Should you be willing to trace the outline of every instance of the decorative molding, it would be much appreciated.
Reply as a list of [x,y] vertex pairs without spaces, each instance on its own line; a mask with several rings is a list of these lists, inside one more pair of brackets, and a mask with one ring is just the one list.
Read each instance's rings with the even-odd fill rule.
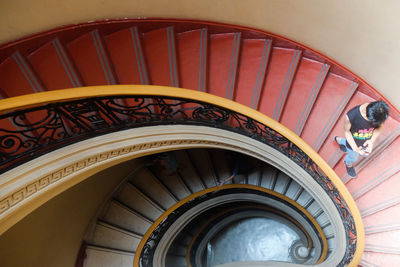
[[141,154],[152,149],[177,145],[199,145],[216,146],[228,148],[232,148],[244,150],[252,155],[252,151],[248,150],[232,145],[228,145],[220,142],[203,140],[179,140],[174,140],[160,141],[152,142],[148,142],[108,151],[100,153],[96,155],[88,157],[83,160],[74,162],[67,166],[57,170],[38,179],[34,182],[14,191],[0,201],[0,216],[9,209],[27,199],[50,185],[67,177],[72,174],[99,163],[124,155],[135,153],[141,150]]

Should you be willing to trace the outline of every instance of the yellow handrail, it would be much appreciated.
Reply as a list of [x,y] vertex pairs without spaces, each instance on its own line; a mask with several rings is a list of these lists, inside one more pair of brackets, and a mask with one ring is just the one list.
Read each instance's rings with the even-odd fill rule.
[[78,99],[107,96],[132,95],[130,96],[141,95],[164,96],[189,99],[203,102],[229,109],[253,119],[275,130],[288,139],[300,148],[314,161],[330,180],[340,193],[343,198],[346,202],[355,222],[357,237],[357,242],[356,251],[352,260],[348,266],[357,266],[361,259],[365,244],[365,236],[364,229],[360,213],[353,198],[341,180],[328,164],[321,158],[317,152],[298,136],[293,132],[278,122],[255,110],[233,101],[220,97],[197,91],[171,87],[164,86],[142,85],[110,85],[106,86],[97,86],[58,90],[26,95],[0,100],[0,113],[28,108],[56,102],[64,102]]

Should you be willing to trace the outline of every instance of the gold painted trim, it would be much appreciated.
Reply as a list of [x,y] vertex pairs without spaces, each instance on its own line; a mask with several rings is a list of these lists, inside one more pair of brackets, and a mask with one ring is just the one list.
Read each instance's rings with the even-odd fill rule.
[[[148,142],[121,148],[119,149],[105,151],[99,154],[91,156],[79,161],[74,162],[65,167],[59,169],[40,177],[27,185],[22,186],[12,192],[0,200],[0,216],[14,206],[44,189],[48,186],[73,174],[76,172],[81,171],[98,163],[103,162],[140,151],[141,153],[136,157],[144,157],[152,152],[145,152],[150,149],[176,145],[197,145],[216,146],[228,148],[238,149],[252,153],[246,149],[216,141],[200,140],[189,139],[181,140],[176,139],[174,140],[162,141]],[[15,181],[11,181],[0,186],[0,189],[5,186]],[[2,233],[0,225],[0,234]]]
[[142,85],[109,85],[107,86],[96,86],[75,88],[43,92],[0,100],[0,113],[15,110],[57,102],[64,102],[83,98],[109,96],[128,95],[143,95],[164,96],[177,97],[201,101],[235,111],[251,118],[277,131],[303,150],[319,167],[323,171],[338,190],[344,199],[353,217],[357,234],[357,245],[353,260],[347,265],[356,267],[361,260],[365,245],[365,234],[361,215],[354,200],[344,184],[333,170],[314,149],[293,132],[278,122],[261,113],[251,108],[227,99],[198,91],[171,87],[164,86]]
[[[106,164],[110,161],[122,158],[129,154],[133,154],[135,158],[142,157],[154,153],[152,149],[157,148],[162,148],[156,152],[158,153],[171,150],[170,146],[179,145],[194,146],[215,146],[229,148],[239,149],[238,147],[220,142],[205,140],[199,140],[189,139],[181,140],[173,139],[175,140],[159,141],[142,143],[125,147],[118,149],[105,151],[101,153],[94,155],[72,163],[65,167],[56,170],[50,173],[43,175],[27,185],[24,185],[13,191],[0,200],[0,217],[15,206],[19,205],[13,213],[6,214],[0,221],[0,235],[3,233],[25,216],[25,214],[30,212],[22,212],[26,209],[34,209],[25,206],[34,198],[36,193],[38,193],[58,182],[77,172],[81,172],[99,163]],[[16,216],[13,216],[15,212],[17,212]],[[140,151],[141,152],[135,155],[135,153]],[[134,159],[132,158],[128,158],[127,160]],[[247,150],[240,148],[244,151]],[[106,167],[110,167],[108,164]]]
[[151,226],[147,231],[143,237],[136,250],[134,260],[133,267],[139,267],[139,261],[141,252],[144,247],[145,243],[152,233],[163,220],[170,214],[178,208],[188,202],[200,196],[208,193],[225,189],[238,188],[242,188],[256,190],[272,195],[281,199],[291,204],[300,210],[312,223],[316,228],[321,237],[322,241],[322,249],[321,256],[319,260],[316,264],[322,262],[326,257],[328,250],[328,245],[327,240],[321,228],[318,223],[305,208],[293,200],[284,195],[266,188],[259,187],[254,185],[234,184],[226,185],[220,187],[213,187],[199,191],[183,199],[175,204],[162,214]]
[[[188,266],[188,267],[192,267],[190,260],[190,252],[194,243],[197,239],[200,234],[204,229],[204,228],[208,226],[210,222],[214,221],[214,220],[223,215],[232,211],[237,210],[239,212],[246,208],[251,209],[256,209],[260,210],[269,211],[278,214],[283,217],[284,217],[291,222],[297,226],[306,236],[308,243],[308,249],[310,250],[312,247],[312,240],[309,234],[304,228],[302,225],[289,215],[285,213],[282,211],[266,206],[261,206],[260,204],[257,204],[253,205],[243,206],[236,208],[232,208],[228,210],[222,212],[214,216],[205,222],[197,232],[192,239],[188,246],[186,256],[186,262]],[[316,264],[321,262],[325,260],[320,257],[317,263]]]
[[0,215],[2,214],[17,204],[48,186],[74,173],[101,162],[138,151],[143,151],[139,156],[145,156],[144,150],[145,151],[149,149],[153,148],[178,144],[191,144],[195,143],[199,144],[201,143],[208,144],[212,143],[208,141],[186,140],[171,140],[167,141],[164,141],[145,143],[122,148],[121,149],[105,151],[101,153],[70,164],[67,166],[41,177],[34,182],[20,188],[1,200],[0,201]]

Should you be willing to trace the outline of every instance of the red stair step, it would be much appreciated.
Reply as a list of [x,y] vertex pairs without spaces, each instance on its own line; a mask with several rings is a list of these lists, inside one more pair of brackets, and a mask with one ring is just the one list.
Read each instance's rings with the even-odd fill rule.
[[68,48],[70,54],[83,80],[86,85],[110,85],[117,84],[117,82],[115,74],[105,46],[101,36],[98,30],[95,30],[76,39],[69,43]]
[[374,205],[370,205],[364,209],[360,209],[361,214],[363,221],[364,227],[373,227],[379,225],[398,224],[400,220],[400,201],[398,198],[394,198],[393,201],[383,202]]
[[32,53],[28,57],[37,74],[39,75],[47,90],[52,90],[75,87],[81,87],[82,84],[73,64],[59,39],[54,39],[54,40],[42,46]]
[[318,152],[331,166],[335,166],[343,154],[339,149],[337,145],[334,141],[334,137],[337,136],[344,137],[344,122],[346,114],[349,110],[358,105],[368,102],[374,101],[375,100],[366,95],[362,93],[357,91],[353,96],[342,113],[326,139],[326,140]]
[[272,41],[268,39],[245,39],[242,43],[237,83],[237,87],[235,101],[255,109],[257,108],[261,93],[266,71],[268,64]]
[[174,31],[173,27],[168,27],[148,32],[143,34],[143,48],[146,56],[148,69],[151,82],[150,84],[177,87],[179,87],[179,81],[177,64]]
[[[360,172],[359,178],[350,180],[347,185],[354,198],[360,198],[361,202],[363,198],[365,200],[367,195],[371,195],[373,199],[375,193],[387,198],[391,196],[396,196],[397,192],[393,191],[391,187],[397,188],[400,184],[400,159],[396,157],[396,160],[387,161],[387,165],[382,165],[382,161],[385,157],[379,157],[378,165],[372,164]],[[398,142],[396,149],[400,149],[399,148]],[[387,159],[391,156],[386,155]]]
[[0,64],[0,86],[3,98],[11,97],[39,92],[44,91],[42,84],[34,72],[32,68],[26,61],[19,52],[15,52],[12,56],[8,58]]
[[[399,265],[399,255],[392,254],[382,253],[371,252],[365,251],[362,256],[362,260],[360,263],[361,266],[370,267],[395,267]],[[367,264],[371,264],[372,265],[367,265]]]
[[[142,84],[149,85],[149,80],[147,68],[140,37],[137,27],[132,27],[111,34],[105,37],[110,58],[113,63],[116,74],[118,75],[118,79],[121,84]],[[127,99],[118,102],[130,106],[138,104],[131,99]]]
[[[357,199],[357,204],[360,209],[365,209],[374,205],[377,205],[395,197],[398,193],[398,188],[400,181],[400,174],[398,173],[387,179],[382,183],[378,185],[370,191],[366,193]],[[397,171],[399,171],[399,163],[397,166]]]
[[[9,58],[4,61],[0,66],[0,85],[2,98],[18,96],[19,95],[30,94],[43,91],[42,83],[37,77],[29,63],[21,56],[19,52],[16,52]],[[25,128],[24,125],[32,125],[32,123],[36,123],[35,127],[42,125],[44,123],[37,123],[42,121],[47,115],[42,111],[29,112],[24,118],[19,117],[18,120],[8,119],[1,120],[0,124],[0,128],[4,128],[5,132],[10,131],[16,131],[27,130],[25,133],[26,136],[16,134],[17,138],[13,138],[17,144],[33,137],[37,137],[41,133],[36,130],[31,130],[32,127]],[[7,148],[7,144],[5,144],[5,152],[10,153],[15,149],[15,145],[13,148]],[[22,147],[20,150],[24,151],[27,149]],[[46,133],[44,133],[45,136],[50,136]]]
[[302,58],[299,65],[296,76],[295,76],[291,90],[284,110],[280,122],[287,127],[292,130],[297,134],[300,135],[302,131],[316,99],[328,72],[330,67],[329,65],[306,58]]
[[315,104],[310,113],[303,131],[301,137],[316,150],[318,151],[322,145],[344,109],[359,84],[333,74],[328,74],[326,79]]
[[[337,151],[337,152],[334,156],[340,157],[337,163],[333,169],[340,178],[341,176],[342,181],[346,184],[348,182],[352,179],[355,179],[347,175],[347,172],[344,163],[343,153],[339,151]],[[344,178],[344,176],[348,177],[349,178]],[[329,165],[329,162],[328,163]]]
[[208,32],[206,28],[202,29],[196,30],[181,33],[177,35],[179,71],[180,77],[180,86],[183,88],[197,90],[202,92],[206,92],[207,72],[207,56]]
[[295,76],[297,67],[301,57],[301,51],[298,50],[274,47],[271,52],[270,60],[261,97],[260,100],[258,110],[276,120],[279,120],[285,105],[286,99],[289,93],[291,85]]
[[[115,75],[114,68],[109,56],[108,51],[102,36],[97,29],[70,42],[68,47],[71,55],[78,69],[85,84],[89,86],[100,85],[111,85],[118,84],[117,76]],[[121,105],[126,101],[116,100],[117,104]],[[122,115],[117,115],[121,119],[126,119],[126,116]],[[110,119],[104,118],[104,120],[109,121]],[[94,125],[90,125],[93,127],[99,127]],[[87,123],[91,124],[89,121]]]
[[365,240],[367,249],[370,247],[372,248],[376,246],[397,247],[399,246],[400,242],[400,230],[396,230],[398,231],[391,231],[367,235]]
[[149,81],[145,59],[142,48],[141,39],[137,27],[130,27],[132,28],[125,29],[106,36],[106,40],[109,53],[111,59],[114,64],[114,67],[121,84],[149,84]]
[[400,223],[395,223],[397,224],[389,224],[377,225],[366,227],[365,228],[365,233],[366,235],[370,235],[378,233],[386,232],[391,231],[399,231],[400,229]]
[[[6,92],[2,92],[3,97],[10,97],[44,91],[41,80],[36,75],[33,69],[27,61],[17,52],[1,64],[0,70],[1,76],[6,75],[4,80],[0,78],[0,86]],[[27,113],[22,120],[20,116],[18,120],[3,120],[0,127],[11,130],[25,131],[24,135],[17,135],[19,138],[14,139],[17,143],[22,141],[38,139],[43,140],[49,137],[50,141],[55,136],[59,136],[60,130],[56,127],[42,127],[48,123],[52,123],[52,126],[56,126],[57,120],[50,116],[44,111],[40,110]],[[22,148],[22,150],[26,150],[26,148]],[[10,152],[10,148],[6,150]],[[30,125],[27,127],[24,125]]]
[[210,36],[209,61],[209,83],[208,92],[215,95],[227,98],[232,100],[234,98],[236,82],[238,62],[240,50],[241,33],[226,33],[222,34],[214,34]]

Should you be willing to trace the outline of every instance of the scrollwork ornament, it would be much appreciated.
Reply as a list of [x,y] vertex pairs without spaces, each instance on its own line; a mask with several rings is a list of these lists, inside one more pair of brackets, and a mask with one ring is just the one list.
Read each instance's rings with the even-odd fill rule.
[[227,121],[230,117],[229,113],[225,110],[221,108],[215,107],[208,105],[204,105],[194,110],[192,116],[193,119],[201,121],[205,121],[212,124],[215,123],[221,124]]

